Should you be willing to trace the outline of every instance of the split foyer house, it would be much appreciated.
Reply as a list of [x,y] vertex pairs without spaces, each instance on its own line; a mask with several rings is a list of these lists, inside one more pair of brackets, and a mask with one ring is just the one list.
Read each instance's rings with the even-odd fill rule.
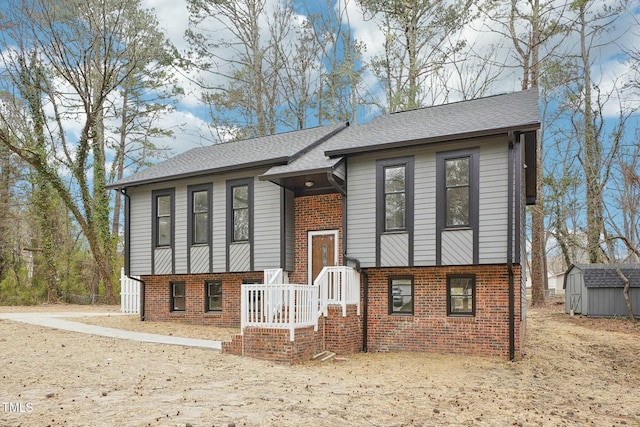
[[241,327],[242,333],[223,345],[223,351],[291,363],[308,359],[324,349],[343,354],[361,351],[405,351],[446,352],[516,358],[520,354],[525,326],[525,205],[535,203],[536,131],[540,126],[537,92],[531,90],[386,115],[361,125],[333,125],[193,149],[113,184],[126,195],[125,266],[127,274],[140,276],[143,284],[143,319]]

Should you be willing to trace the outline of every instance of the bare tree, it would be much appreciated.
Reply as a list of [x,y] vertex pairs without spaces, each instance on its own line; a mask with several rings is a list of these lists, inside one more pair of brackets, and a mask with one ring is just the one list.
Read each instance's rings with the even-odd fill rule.
[[378,78],[385,93],[385,102],[380,107],[387,112],[418,108],[425,105],[425,84],[448,59],[450,55],[461,47],[459,43],[450,43],[449,38],[465,25],[470,17],[472,1],[464,0],[449,1],[445,0],[428,1],[418,0],[358,0],[366,16],[379,18],[380,29],[385,36],[384,53],[375,57],[370,64],[371,69]]
[[196,80],[203,89],[202,100],[209,106],[213,126],[221,129],[238,139],[275,134],[279,116],[277,99],[280,93],[280,74],[284,66],[283,59],[288,56],[277,50],[290,29],[292,9],[289,2],[276,5],[279,9],[272,14],[273,20],[268,13],[266,0],[187,0],[191,27],[185,34],[192,51],[188,53],[193,64],[204,76]]
[[[33,167],[50,188],[57,193],[75,218],[88,242],[107,301],[113,303],[115,278],[113,266],[117,238],[111,234],[109,196],[105,188],[107,179],[106,164],[105,118],[108,101],[134,69],[130,61],[146,61],[133,53],[141,49],[157,31],[155,18],[140,9],[139,1],[123,0],[89,0],[85,2],[66,0],[52,2],[45,0],[9,0],[0,24],[3,28],[1,58],[5,71],[4,87],[11,97],[0,112],[0,141]],[[24,79],[25,75],[33,75],[35,69],[43,74],[38,79]],[[75,124],[80,125],[77,134],[69,129]]]
[[349,0],[340,0],[336,2],[327,0],[321,13],[309,14],[310,24],[313,30],[315,44],[318,48],[314,59],[319,67],[319,86],[315,87],[314,104],[319,123],[329,122],[333,123],[350,121],[357,124],[358,107],[369,102],[366,98],[365,91],[361,89],[362,78],[365,68],[360,65],[365,45],[353,38],[348,10]]
[[[511,42],[514,49],[514,58],[521,73],[521,89],[539,88],[539,78],[549,61],[558,51],[564,38],[565,28],[559,24],[562,20],[566,5],[557,6],[553,1],[529,0],[525,1],[503,0],[503,1],[482,3],[481,10],[491,23],[491,30],[502,35]],[[545,227],[544,223],[545,211],[543,180],[543,146],[545,125],[538,135],[538,144],[536,150],[537,173],[536,182],[537,204],[531,208],[531,263],[532,305],[544,305],[545,297],[544,291],[547,287],[546,248]]]

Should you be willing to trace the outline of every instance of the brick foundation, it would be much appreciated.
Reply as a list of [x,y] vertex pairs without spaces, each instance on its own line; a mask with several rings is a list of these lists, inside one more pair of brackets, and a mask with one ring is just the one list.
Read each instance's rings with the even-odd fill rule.
[[342,317],[342,308],[338,306],[333,306],[329,307],[328,317],[324,318],[324,337],[325,349],[341,355],[346,354],[352,354],[362,351],[363,347],[363,317],[357,315],[357,306],[353,305],[347,305],[347,317]]
[[328,317],[320,317],[318,331],[314,331],[313,327],[295,329],[295,341],[290,341],[290,331],[285,329],[257,328],[245,328],[243,335],[234,336],[232,342],[222,344],[223,353],[242,355],[283,364],[294,364],[311,360],[313,356],[323,351],[328,350],[341,355],[359,352],[362,348],[362,317],[357,315],[357,309],[355,305],[349,305],[347,309],[347,317],[342,317],[342,307],[329,307]]
[[[145,283],[145,298],[144,311],[146,320],[155,321],[172,321],[190,324],[207,325],[222,327],[240,327],[240,307],[241,287],[243,280],[263,280],[263,272],[245,273],[194,274],[186,275],[166,275],[142,276],[141,278]],[[205,284],[206,280],[220,280],[222,284],[222,311],[214,312],[205,312]],[[170,286],[171,282],[185,282],[185,311],[171,312],[170,307],[171,303]]]
[[[509,327],[508,274],[506,265],[487,266],[433,267],[367,269],[369,294],[368,321],[368,351],[404,351],[450,353],[501,357],[506,359],[509,355]],[[476,274],[476,313],[474,317],[457,317],[447,316],[446,289],[446,278],[448,274]],[[410,316],[404,315],[390,315],[388,305],[388,279],[390,275],[414,275],[414,314]],[[515,265],[515,356],[520,357],[525,322],[521,322],[520,301],[520,267]]]

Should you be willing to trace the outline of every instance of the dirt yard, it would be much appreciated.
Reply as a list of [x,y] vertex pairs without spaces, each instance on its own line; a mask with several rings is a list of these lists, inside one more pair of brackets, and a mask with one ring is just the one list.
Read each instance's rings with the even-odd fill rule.
[[[590,319],[565,315],[560,304],[552,304],[544,309],[529,310],[527,341],[523,360],[516,362],[492,359],[426,354],[354,354],[339,362],[313,362],[291,367],[200,349],[125,341],[57,330],[0,320],[0,353],[2,368],[0,375],[0,426],[370,426],[640,426],[640,328],[622,320]],[[96,324],[199,338],[221,338],[234,331],[217,331],[204,327],[137,322],[135,316],[112,316],[82,320]],[[88,310],[85,306],[43,306],[38,311]],[[33,307],[20,308],[0,307],[0,311],[34,311]]]

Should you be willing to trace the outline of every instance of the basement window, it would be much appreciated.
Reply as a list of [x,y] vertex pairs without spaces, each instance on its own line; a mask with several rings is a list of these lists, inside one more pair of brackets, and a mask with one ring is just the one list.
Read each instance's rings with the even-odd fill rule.
[[222,281],[206,281],[205,284],[206,299],[205,300],[206,305],[205,310],[208,312],[222,312]]
[[185,282],[171,282],[171,312],[178,312],[185,311],[186,304],[185,289]]
[[451,275],[447,277],[447,310],[449,316],[475,316],[476,304],[476,296],[475,275]]
[[413,276],[401,276],[397,277],[389,277],[389,289],[388,293],[389,305],[389,314],[410,315],[414,314],[413,293],[414,289],[413,282]]

